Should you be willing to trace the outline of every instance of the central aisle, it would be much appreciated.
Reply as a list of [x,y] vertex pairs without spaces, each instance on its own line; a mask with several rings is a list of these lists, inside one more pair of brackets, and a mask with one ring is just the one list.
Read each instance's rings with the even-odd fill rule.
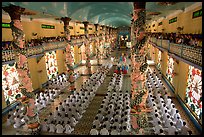
[[[107,76],[104,81],[99,88],[96,93],[96,94],[94,98],[87,109],[86,110],[86,111],[83,115],[82,119],[80,119],[79,123],[76,125],[74,131],[73,130],[72,134],[77,135],[88,135],[92,127],[92,124],[98,111],[98,109],[99,109],[103,99],[107,92],[107,88],[109,83],[111,79],[111,77]],[[115,69],[112,66],[111,70]]]

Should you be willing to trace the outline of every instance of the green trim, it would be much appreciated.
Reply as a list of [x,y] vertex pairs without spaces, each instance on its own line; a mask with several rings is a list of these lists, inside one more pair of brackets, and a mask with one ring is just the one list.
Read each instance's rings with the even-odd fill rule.
[[162,22],[159,22],[158,26],[162,25]]
[[176,22],[177,22],[177,17],[176,17],[174,18],[173,18],[169,20],[169,24]]
[[10,28],[11,27],[10,23],[3,23],[2,21],[2,28]]
[[51,25],[41,24],[41,28],[46,29],[55,29],[55,26]]
[[194,12],[193,11],[192,17],[193,19],[199,17],[203,16],[202,15],[202,9],[198,10]]
[[71,26],[69,26],[69,29],[73,29],[73,27]]

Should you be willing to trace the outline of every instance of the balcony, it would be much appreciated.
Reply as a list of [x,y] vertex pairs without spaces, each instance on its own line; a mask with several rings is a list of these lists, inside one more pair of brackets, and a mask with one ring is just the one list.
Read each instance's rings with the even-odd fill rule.
[[202,66],[202,48],[197,48],[181,44],[171,43],[167,40],[157,39],[153,37],[150,37],[149,40],[149,42],[155,46],[157,46],[157,47],[167,51],[170,53],[175,55],[176,56],[180,57],[180,58],[192,63],[196,65],[196,66],[198,65],[200,69]]
[[[37,55],[44,54],[44,53],[52,50],[61,49],[65,48],[67,44],[66,41],[63,41],[59,42],[53,42],[43,43],[42,45],[33,47],[28,47],[25,49],[27,54],[27,57],[32,57]],[[6,64],[12,61],[14,61],[15,57],[15,50],[2,50],[2,64]],[[71,42],[69,42],[73,45],[79,45],[83,43],[84,41],[84,39],[80,38],[82,39],[71,39]],[[89,37],[89,39],[90,41],[94,41],[97,37]],[[99,38],[102,38],[102,36],[99,36]]]

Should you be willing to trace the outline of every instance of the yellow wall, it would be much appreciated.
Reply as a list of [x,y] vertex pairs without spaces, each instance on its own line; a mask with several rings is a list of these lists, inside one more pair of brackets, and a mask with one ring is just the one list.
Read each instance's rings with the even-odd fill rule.
[[74,48],[74,52],[75,64],[79,64],[79,56],[78,51],[79,53],[78,46],[75,45]]
[[157,65],[158,61],[158,55],[159,51],[156,47],[155,50],[155,62]]
[[178,88],[174,88],[176,89],[176,93],[178,93],[178,94],[181,98],[184,102],[184,100],[186,95],[186,88],[187,84],[188,72],[189,65],[181,61],[179,61],[179,66],[178,75],[178,79],[177,84],[178,82]]
[[76,23],[75,27],[76,31],[75,29],[75,35],[80,35],[84,34],[84,29],[80,29],[80,27],[84,27],[85,26],[81,23]]
[[59,74],[63,73],[65,69],[65,54],[63,54],[63,50],[61,49],[57,50],[56,49],[56,53],[57,65]]
[[[185,96],[187,83],[188,71],[189,65],[179,60],[178,59],[178,63],[177,64],[175,59],[174,62],[175,60],[174,67],[174,72],[175,72],[178,74],[173,77],[173,84],[172,84],[175,90],[175,94],[178,94],[184,102]],[[167,52],[163,51],[162,53],[161,51],[161,71],[164,76],[166,76],[166,72],[167,68],[168,58],[167,59],[168,55]],[[158,56],[158,54],[155,55],[155,54],[152,53],[154,52],[156,51],[156,53],[158,52],[158,49],[155,48],[155,51],[154,51],[154,47],[151,45],[149,45],[150,57],[153,59],[156,64],[157,58],[155,61],[156,56]]]
[[37,79],[39,78],[38,74],[39,76],[38,71],[38,67],[37,69],[38,66],[36,60],[36,58],[29,58],[28,60],[28,64],[31,78],[33,90],[35,90],[39,88],[40,86],[39,80]]
[[5,100],[4,94],[2,90],[2,109],[3,109],[7,106]]
[[[192,19],[192,16],[193,12],[197,11],[198,10],[202,9],[202,6],[200,6],[196,8],[195,9],[188,12],[184,13],[182,19],[183,17],[183,24],[182,24],[184,27],[184,33],[189,33],[202,34],[202,17],[203,16]],[[194,27],[189,27],[192,26]]]
[[48,81],[47,73],[46,68],[45,57],[46,56],[42,57],[40,61],[38,62],[37,66],[38,70],[42,70],[42,72],[40,73],[38,73],[39,79],[39,83],[42,84]]
[[[33,38],[34,39],[41,37],[51,37],[62,36],[61,32],[64,32],[63,23],[52,23],[54,22],[48,23],[42,20],[36,20],[30,21],[24,20],[22,19],[23,30],[25,34],[25,40],[29,40]],[[13,40],[12,33],[11,34],[11,29],[6,28],[2,28],[2,40],[5,41],[9,41]],[[55,27],[55,29],[45,29],[41,28],[41,24],[54,25]],[[11,21],[8,19],[2,19],[2,22],[8,23]],[[32,36],[32,33],[37,33],[37,36]],[[73,33],[72,30],[71,33]]]
[[173,86],[175,90],[175,93],[179,92],[176,90],[178,86],[178,81],[179,77],[178,72],[179,74],[179,66],[180,68],[179,63],[178,64],[174,58],[174,72],[178,74],[174,75],[173,80]]
[[166,76],[166,73],[168,60],[167,56],[168,56],[166,51],[163,51],[161,54],[162,59],[161,66],[161,71],[164,76]]
[[[46,82],[47,82],[48,78],[47,79],[47,74],[45,61],[45,57],[42,57],[38,63],[37,64],[36,58],[32,58],[28,59],[28,64],[31,76],[32,84],[32,86],[34,90],[38,88],[41,88],[41,85]],[[42,72],[38,72],[41,70],[42,70]]]
[[[195,8],[192,10],[185,12],[178,13],[177,15],[171,16],[165,19],[158,20],[157,22],[151,22],[147,24],[147,29],[145,30],[149,31],[150,30],[152,32],[162,32],[162,29],[164,29],[164,32],[167,33],[174,32],[178,32],[177,29],[177,27],[181,27],[183,26],[184,28],[182,33],[187,33],[202,34],[202,16],[193,19],[192,16],[193,12],[197,11],[198,10],[202,9],[202,6],[198,6],[200,7]],[[177,22],[176,22],[169,24],[169,20],[175,17],[176,17],[177,17]],[[162,20],[162,25],[158,26],[158,22],[159,24]],[[155,27],[153,27],[153,24],[155,24]],[[156,31],[153,30],[156,29]],[[150,25],[150,29],[149,27]]]

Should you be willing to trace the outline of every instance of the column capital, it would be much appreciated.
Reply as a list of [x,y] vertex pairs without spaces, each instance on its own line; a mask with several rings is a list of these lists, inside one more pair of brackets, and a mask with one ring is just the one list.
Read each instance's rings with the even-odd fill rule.
[[71,20],[71,18],[69,17],[62,17],[61,19],[64,23],[64,25],[69,25],[69,23]]
[[81,23],[83,23],[85,28],[87,28],[87,27],[89,23],[88,21],[84,21]]
[[97,31],[97,29],[99,25],[100,24],[94,24],[94,25],[96,29]]
[[10,5],[6,7],[2,7],[3,10],[8,13],[12,21],[13,20],[20,20],[21,15],[25,10],[26,9],[19,6],[11,5]]
[[133,4],[134,6],[134,10],[139,9],[145,9],[146,3],[147,2],[135,2]]

